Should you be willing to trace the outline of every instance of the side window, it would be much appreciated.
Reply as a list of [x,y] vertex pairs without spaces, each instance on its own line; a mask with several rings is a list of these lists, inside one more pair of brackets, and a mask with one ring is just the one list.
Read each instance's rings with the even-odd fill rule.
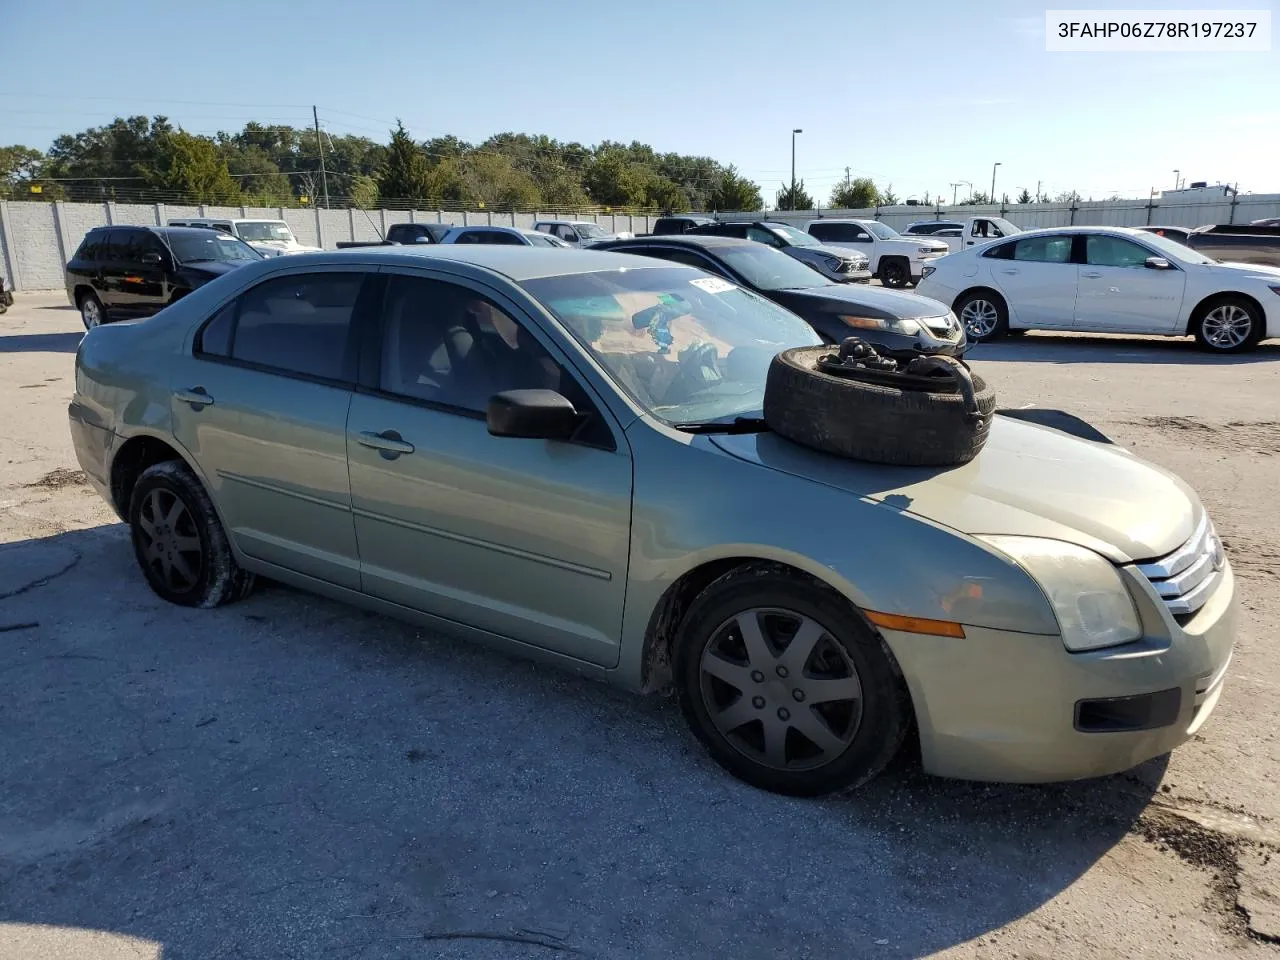
[[588,444],[613,447],[612,435],[579,382],[559,365],[523,326],[490,301],[464,287],[419,277],[391,276],[384,301],[382,345],[379,386],[385,392],[483,416],[493,394],[514,389],[548,389],[561,393],[581,412],[592,415],[577,440]]
[[754,226],[749,226],[746,231],[746,237],[753,241],[763,243],[773,247],[781,247],[783,244],[779,237],[772,232],[768,230]]
[[206,323],[198,335],[195,346],[195,352],[202,355],[227,358],[231,356],[233,341],[237,302],[233,301],[215,314],[213,318]]
[[129,239],[128,232],[121,230],[110,230],[104,236],[100,255],[100,259],[111,261],[124,260],[127,254],[127,247]]
[[267,280],[243,294],[239,301],[239,312],[231,337],[229,354],[232,359],[285,372],[337,381],[350,380],[353,352],[350,328],[356,301],[365,278],[363,274],[343,273],[297,274]]
[[1011,245],[1014,249],[1012,260],[1051,263],[1070,263],[1073,238],[1069,236],[1041,236],[1017,240]]
[[578,239],[578,234],[570,225],[560,224],[555,226],[555,235],[567,242],[576,242]]
[[100,232],[91,232],[87,234],[74,258],[86,262],[94,262],[102,259],[102,250],[105,233]]
[[826,223],[814,223],[807,226],[807,232],[816,239],[824,242],[829,241],[837,240],[835,225]]
[[498,230],[479,231],[480,237],[479,242],[487,244],[506,245],[523,245],[522,238],[510,233]]
[[1121,267],[1143,267],[1147,258],[1154,256],[1146,248],[1126,239],[1104,235],[1092,235],[1086,235],[1086,262],[1091,265]]
[[534,229],[539,232],[546,233],[551,233],[553,229],[553,225],[546,223],[540,223],[536,224]]
[[[994,244],[983,249],[981,255],[985,258],[1008,260],[1014,259],[1014,255],[1017,243]],[[942,231],[934,235],[942,235]]]

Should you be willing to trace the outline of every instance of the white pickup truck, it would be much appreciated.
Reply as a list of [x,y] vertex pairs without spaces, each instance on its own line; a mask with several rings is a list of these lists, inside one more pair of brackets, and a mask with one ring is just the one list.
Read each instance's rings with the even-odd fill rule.
[[949,252],[955,252],[975,246],[980,246],[998,239],[1022,232],[1020,228],[1003,218],[988,216],[973,216],[964,221],[920,221],[909,224],[904,231],[905,236],[946,243]]
[[300,244],[286,222],[282,220],[215,218],[190,218],[170,219],[167,225],[211,228],[237,237],[266,257],[272,257],[305,252],[318,252],[321,248]]
[[943,241],[922,237],[905,237],[884,223],[874,220],[823,218],[805,223],[805,231],[825,245],[855,249],[865,254],[869,259],[868,269],[886,287],[901,288],[921,279],[925,265],[951,251]]

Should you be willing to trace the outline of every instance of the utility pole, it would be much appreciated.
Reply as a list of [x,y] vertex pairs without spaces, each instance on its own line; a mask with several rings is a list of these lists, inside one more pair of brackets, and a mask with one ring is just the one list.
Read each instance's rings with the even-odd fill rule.
[[996,161],[993,165],[993,169],[991,185],[991,191],[989,197],[989,201],[994,204],[996,201],[994,191],[996,176],[996,168],[1002,164]]
[[845,186],[847,190],[851,185],[850,171],[850,167],[846,166],[845,170],[846,174]]
[[1037,181],[1037,187],[1035,197],[1035,201],[1039,203],[1040,197],[1041,185],[1042,181]]
[[795,210],[796,199],[795,140],[796,135],[803,132],[802,129],[794,128],[792,134],[791,195],[791,211]]
[[1179,180],[1180,170],[1176,169],[1173,171],[1175,175],[1175,190],[1179,189]]
[[325,209],[329,209],[329,194],[327,184],[327,176],[324,158],[324,149],[318,119],[318,112],[316,106],[313,104],[313,117],[317,139],[317,145],[319,150],[320,164],[320,170],[322,177],[324,204]]
[[956,205],[958,193],[957,194],[959,183],[952,183],[950,184],[953,188],[953,206]]

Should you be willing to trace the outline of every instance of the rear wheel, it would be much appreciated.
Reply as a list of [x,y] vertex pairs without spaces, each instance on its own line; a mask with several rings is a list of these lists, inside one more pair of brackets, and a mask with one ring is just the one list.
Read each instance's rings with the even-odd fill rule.
[[80,295],[79,306],[81,317],[86,330],[91,330],[105,322],[105,311],[101,302],[93,292],[85,292]]
[[1265,334],[1265,322],[1257,306],[1245,298],[1228,296],[1213,300],[1202,307],[1192,328],[1198,344],[1204,350],[1219,353],[1241,352],[1254,348]]
[[137,480],[130,501],[129,518],[136,559],[153,591],[167,601],[184,606],[210,608],[241,599],[253,588],[254,576],[238,566],[212,503],[200,480],[180,461],[166,461],[146,469]]
[[993,291],[984,289],[978,289],[963,294],[954,305],[954,310],[969,340],[976,342],[992,340],[1008,333],[1008,312],[1005,300]]
[[898,750],[910,722],[910,705],[883,643],[843,599],[828,588],[776,568],[747,566],[727,574],[709,586],[687,614],[677,642],[675,665],[678,690],[685,718],[716,761],[731,773],[758,788],[793,795],[816,795],[862,784],[880,772]]

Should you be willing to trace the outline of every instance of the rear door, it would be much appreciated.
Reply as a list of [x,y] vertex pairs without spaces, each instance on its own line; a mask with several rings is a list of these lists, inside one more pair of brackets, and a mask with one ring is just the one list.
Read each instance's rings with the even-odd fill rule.
[[1073,234],[1054,234],[1031,237],[1006,243],[983,253],[982,262],[987,264],[996,287],[1004,296],[1009,308],[1011,324],[1016,327],[1043,329],[1065,329],[1074,325],[1079,266],[1073,260]]
[[1125,333],[1152,332],[1166,334],[1174,330],[1178,322],[1184,295],[1186,273],[1173,263],[1167,270],[1146,267],[1146,260],[1159,254],[1128,238],[1103,234],[1084,234],[1084,262],[1080,269],[1079,294],[1076,303],[1076,327],[1083,330]]
[[378,281],[359,268],[333,265],[321,273],[296,272],[263,280],[216,313],[196,335],[189,354],[176,358],[171,380],[174,434],[198,466],[219,507],[226,530],[246,556],[322,581],[358,591],[360,580],[346,454],[345,428],[357,366],[356,316],[377,293]]
[[98,294],[105,308],[114,311],[127,311],[127,295],[124,290],[124,279],[128,266],[128,251],[133,231],[125,228],[116,228],[106,232],[102,245],[99,266],[99,287]]

